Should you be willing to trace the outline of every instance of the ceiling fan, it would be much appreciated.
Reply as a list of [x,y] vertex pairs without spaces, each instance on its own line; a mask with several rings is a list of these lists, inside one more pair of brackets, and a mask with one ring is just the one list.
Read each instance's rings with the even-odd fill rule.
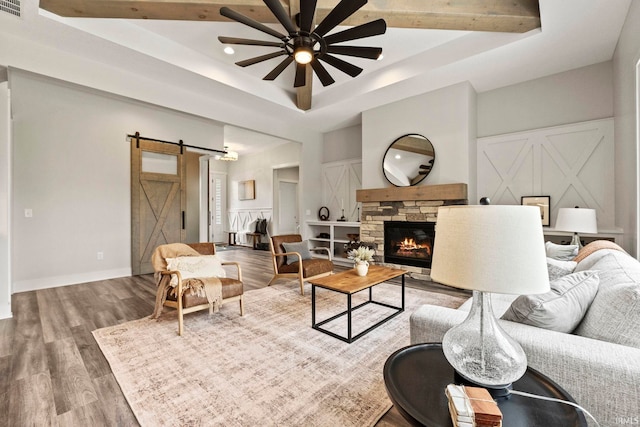
[[338,45],[338,43],[384,34],[386,30],[385,19],[379,19],[328,35],[327,34],[366,4],[368,0],[343,0],[313,29],[313,23],[317,0],[305,0],[300,2],[300,13],[296,15],[295,24],[279,0],[262,0],[285,30],[286,35],[225,6],[220,9],[220,15],[251,27],[278,39],[280,41],[268,41],[219,36],[219,41],[224,44],[230,44],[274,47],[280,49],[274,52],[237,62],[235,64],[244,67],[282,56],[287,56],[276,67],[262,79],[267,80],[275,80],[292,62],[296,64],[294,87],[299,88],[307,84],[306,65],[310,65],[322,84],[327,87],[335,82],[321,61],[353,77],[358,75],[364,70],[333,55],[340,55],[378,60],[383,48],[374,47]]

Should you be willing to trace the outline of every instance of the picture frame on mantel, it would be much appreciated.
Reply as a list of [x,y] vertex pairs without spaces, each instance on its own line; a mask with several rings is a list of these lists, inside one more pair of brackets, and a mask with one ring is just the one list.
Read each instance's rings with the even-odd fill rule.
[[238,196],[239,200],[255,200],[255,180],[248,180],[246,181],[240,181],[238,184]]
[[521,205],[526,206],[536,206],[540,208],[541,221],[543,226],[550,226],[550,196],[521,196]]

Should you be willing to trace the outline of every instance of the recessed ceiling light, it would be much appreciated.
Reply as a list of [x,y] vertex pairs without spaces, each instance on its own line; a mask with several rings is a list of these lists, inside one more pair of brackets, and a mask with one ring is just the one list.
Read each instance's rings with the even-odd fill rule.
[[395,159],[401,159],[402,158],[401,155],[397,154],[395,155]]
[[224,52],[229,55],[231,55],[235,53],[234,49],[232,47],[228,46],[224,48]]

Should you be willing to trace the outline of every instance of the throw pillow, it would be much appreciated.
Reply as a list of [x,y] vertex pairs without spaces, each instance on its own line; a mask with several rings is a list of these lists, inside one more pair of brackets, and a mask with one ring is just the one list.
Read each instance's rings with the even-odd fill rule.
[[503,319],[561,332],[570,333],[578,326],[598,291],[599,277],[597,271],[584,271],[565,276],[550,283],[551,291],[543,294],[531,295],[524,295],[517,298],[501,318]]
[[563,261],[548,257],[547,260],[548,273],[550,282],[560,278],[574,272],[578,262],[572,261]]
[[[286,252],[298,252],[301,256],[302,260],[311,259],[312,257],[308,247],[308,241],[307,240],[300,242],[284,243],[282,244]],[[299,261],[298,256],[286,256],[286,264],[289,265]]]
[[578,245],[563,245],[555,244],[551,242],[547,241],[545,244],[545,246],[547,257],[552,258],[559,260],[573,260],[577,256],[578,252]]
[[[167,270],[174,271],[179,271],[183,280],[194,278],[217,277],[222,278],[226,277],[226,273],[219,259],[214,255],[205,255],[201,256],[188,256],[172,258],[166,258],[167,266]],[[175,287],[178,283],[176,274],[172,274],[170,284]]]

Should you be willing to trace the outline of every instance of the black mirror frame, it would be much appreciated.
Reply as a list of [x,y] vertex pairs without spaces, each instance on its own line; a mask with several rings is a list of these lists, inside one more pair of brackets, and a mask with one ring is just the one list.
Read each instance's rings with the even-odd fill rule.
[[[429,174],[433,168],[435,164],[435,148],[430,140],[424,136],[420,134],[414,133],[410,133],[401,136],[395,139],[389,146],[386,150],[383,156],[382,161],[382,170],[386,180],[393,185],[397,187],[403,187],[414,186],[418,184],[424,180]],[[388,153],[397,142],[406,137],[411,137],[411,136],[423,138],[431,147],[433,150],[433,160],[431,163],[431,168],[426,174],[420,175],[420,174],[416,177],[408,177],[411,181],[411,185],[398,185],[391,181],[387,175],[385,170],[384,165],[385,160]],[[421,178],[416,180],[419,176]]]

